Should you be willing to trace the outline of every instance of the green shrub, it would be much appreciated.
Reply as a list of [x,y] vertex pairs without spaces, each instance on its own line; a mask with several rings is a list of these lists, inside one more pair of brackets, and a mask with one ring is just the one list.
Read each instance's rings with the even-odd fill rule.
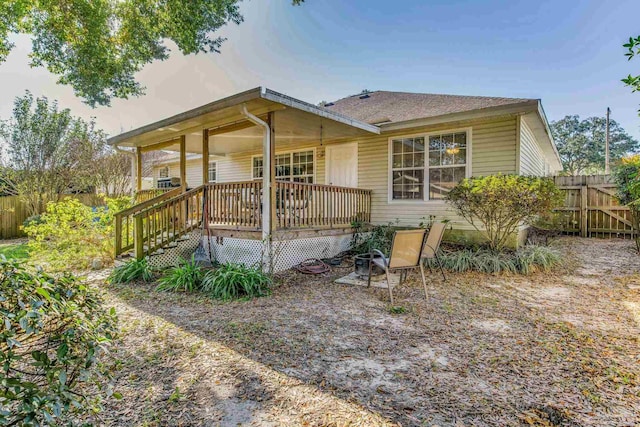
[[[631,212],[633,228],[636,232],[640,232],[640,155],[633,155],[628,157],[621,159],[620,164],[613,169],[613,177],[617,187],[616,192],[616,196],[621,204],[629,206]],[[636,247],[640,252],[640,233],[636,238]]]
[[76,199],[68,197],[59,202],[51,202],[47,204],[46,210],[40,217],[38,221],[31,221],[23,227],[30,239],[29,243],[31,256],[34,260],[47,263],[52,270],[66,270],[70,268],[80,269],[89,267],[93,259],[99,258],[106,264],[112,263],[114,251],[113,224],[113,214],[123,206],[130,202],[130,198],[106,199],[107,207],[93,208],[85,205]]
[[204,271],[200,265],[195,261],[195,255],[189,260],[182,260],[178,266],[169,269],[163,277],[159,281],[156,290],[161,291],[177,291],[192,292],[200,289],[201,283],[204,275]]
[[99,400],[104,397],[108,378],[104,362],[107,349],[116,335],[116,321],[115,312],[105,310],[97,292],[85,286],[69,273],[58,278],[39,271],[30,271],[17,262],[3,260],[0,256],[0,320],[2,324],[0,331],[0,425],[67,425],[100,409]]
[[505,175],[500,174],[483,177],[464,179],[447,194],[447,200],[459,215],[463,217],[480,232],[484,234],[491,249],[501,251],[506,245],[510,237],[517,232],[519,226],[523,224],[529,224],[540,215],[551,211],[561,202],[562,194],[551,179],[546,178],[515,175]]
[[133,281],[140,280],[147,282],[151,281],[153,278],[153,272],[146,258],[139,260],[133,259],[124,264],[113,269],[108,279],[109,283],[128,283]]
[[[555,250],[546,246],[531,246],[522,247],[516,251],[506,251],[498,252],[488,249],[464,249],[440,252],[439,256],[445,269],[456,272],[475,271],[492,274],[505,272],[522,274],[526,275],[536,271],[546,271],[560,264],[561,258],[559,253]],[[433,269],[439,268],[437,261],[429,258],[426,265]]]
[[222,264],[218,269],[208,271],[205,276],[202,282],[202,291],[214,298],[224,300],[235,299],[245,297],[253,298],[268,295],[270,291],[271,279],[257,268],[247,267],[241,264],[230,264]]
[[370,231],[363,231],[362,224],[357,223],[351,224],[354,229],[354,233],[351,245],[351,252],[356,254],[361,253],[369,253],[372,249],[377,249],[386,254],[388,254],[390,250],[395,230],[394,224],[391,222],[385,225],[379,225],[372,227]]

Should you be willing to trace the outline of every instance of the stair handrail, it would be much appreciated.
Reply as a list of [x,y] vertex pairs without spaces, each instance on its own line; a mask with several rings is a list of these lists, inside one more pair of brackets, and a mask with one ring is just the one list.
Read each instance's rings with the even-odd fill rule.
[[131,227],[133,230],[133,215],[138,212],[179,194],[183,190],[180,188],[175,188],[148,200],[137,204],[129,208],[116,212],[114,216],[115,248],[114,247],[116,257],[122,254],[134,246],[133,239],[129,240],[129,235],[127,231],[126,244],[123,245],[123,219],[127,219],[127,228]]
[[[134,247],[136,259],[139,259],[152,252],[157,247],[148,247],[145,252],[144,243],[145,238],[149,239],[149,233],[145,237],[144,230],[144,218],[150,214],[153,210],[160,210],[167,206],[191,197],[201,192],[204,193],[208,185],[205,184],[186,191],[141,210],[133,214],[134,226]],[[161,243],[167,244],[186,234],[201,224],[194,223],[178,233],[174,233],[171,238],[168,238]],[[154,241],[158,235],[154,233]]]

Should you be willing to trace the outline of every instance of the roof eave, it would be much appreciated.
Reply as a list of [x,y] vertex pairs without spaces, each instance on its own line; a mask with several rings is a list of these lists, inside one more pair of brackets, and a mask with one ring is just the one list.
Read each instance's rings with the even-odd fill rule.
[[380,128],[376,126],[361,122],[344,115],[338,114],[263,87],[259,87],[230,96],[167,118],[109,138],[107,142],[112,145],[116,145],[125,141],[155,130],[159,128],[169,127],[178,123],[199,117],[212,112],[244,103],[256,99],[263,99],[310,113],[375,134],[380,134]]
[[378,125],[384,131],[394,131],[442,123],[457,121],[478,119],[487,117],[530,112],[538,110],[539,100],[534,99],[510,104],[452,113],[429,117],[389,123]]

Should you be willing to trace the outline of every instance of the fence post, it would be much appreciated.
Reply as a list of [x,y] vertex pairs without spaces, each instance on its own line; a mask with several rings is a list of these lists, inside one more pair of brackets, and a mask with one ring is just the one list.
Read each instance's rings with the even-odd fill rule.
[[144,216],[140,215],[135,216],[135,221],[134,225],[135,229],[135,236],[134,240],[135,252],[135,258],[140,261],[144,256],[144,238],[143,221],[143,217]]
[[581,198],[580,209],[580,219],[581,233],[581,237],[587,237],[588,235],[588,188],[585,182],[582,182],[580,189]]

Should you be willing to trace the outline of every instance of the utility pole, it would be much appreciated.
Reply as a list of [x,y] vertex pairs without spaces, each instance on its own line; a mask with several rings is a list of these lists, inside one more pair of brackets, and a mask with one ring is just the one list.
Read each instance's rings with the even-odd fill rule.
[[605,149],[605,173],[607,176],[610,172],[610,151],[609,147],[610,141],[610,113],[611,111],[609,107],[607,107],[606,120],[606,126]]

